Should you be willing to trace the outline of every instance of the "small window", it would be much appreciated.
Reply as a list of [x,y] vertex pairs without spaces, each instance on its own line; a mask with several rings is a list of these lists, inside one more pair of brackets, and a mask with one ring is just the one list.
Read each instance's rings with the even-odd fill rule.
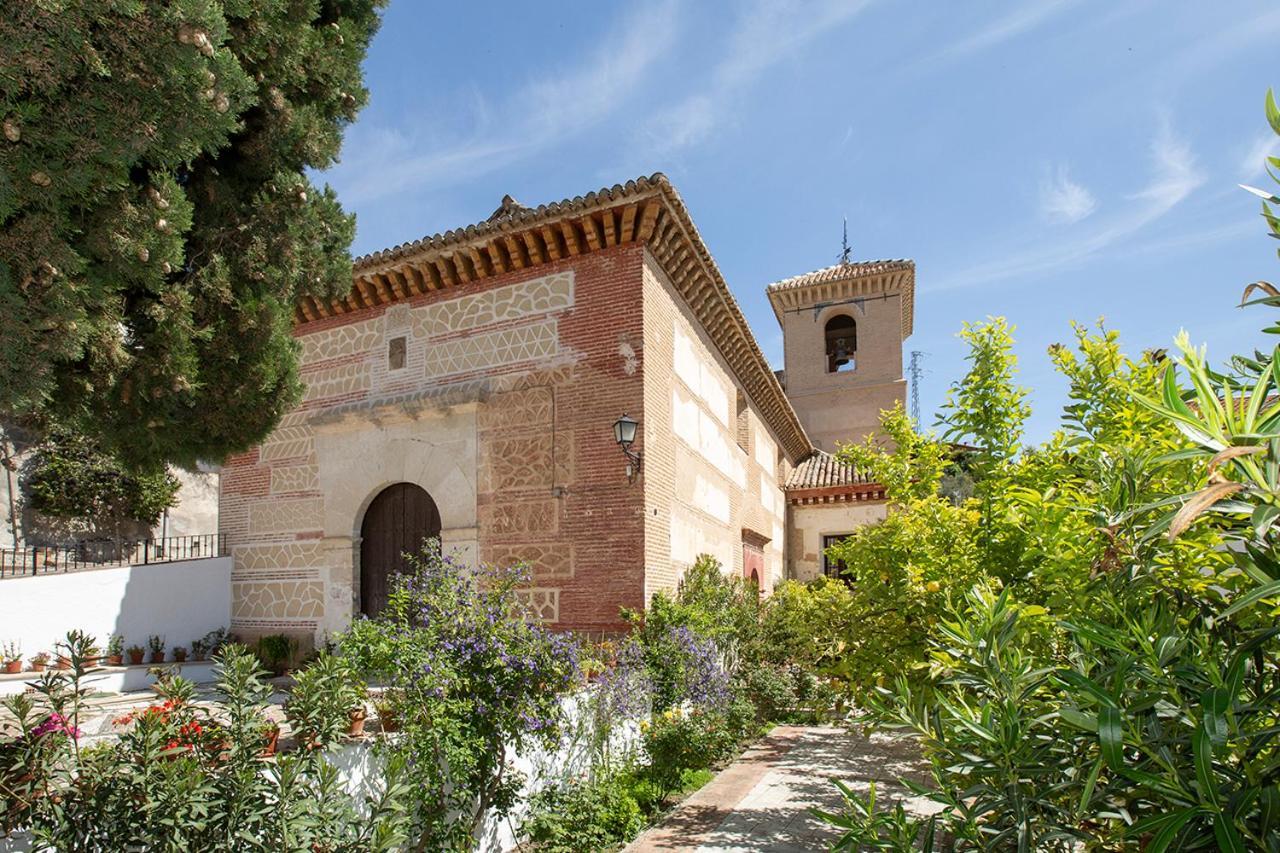
[[394,370],[404,369],[406,360],[406,338],[402,336],[390,340],[388,344],[388,370]]
[[852,317],[845,315],[836,315],[825,324],[825,333],[827,373],[852,372],[856,366],[857,334],[856,323]]
[[827,553],[829,548],[840,543],[852,534],[847,533],[828,535],[822,535],[822,551],[823,571],[826,576],[834,578],[842,577],[846,569],[846,565],[841,561],[832,559]]

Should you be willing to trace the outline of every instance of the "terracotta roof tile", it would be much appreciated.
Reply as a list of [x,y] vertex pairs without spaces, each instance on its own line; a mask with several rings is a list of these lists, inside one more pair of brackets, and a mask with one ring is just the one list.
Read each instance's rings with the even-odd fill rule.
[[863,261],[837,264],[829,267],[781,280],[768,285],[767,290],[773,292],[793,289],[809,285],[852,278],[878,275],[885,272],[914,269],[914,261],[906,259]]
[[841,462],[833,454],[818,450],[793,469],[785,485],[786,490],[812,489],[845,486],[873,485],[874,482],[867,473]]

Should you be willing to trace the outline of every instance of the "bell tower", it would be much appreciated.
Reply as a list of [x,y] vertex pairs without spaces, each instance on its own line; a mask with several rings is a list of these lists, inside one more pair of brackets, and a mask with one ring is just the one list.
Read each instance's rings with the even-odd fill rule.
[[766,292],[783,332],[785,369],[780,377],[788,397],[814,444],[823,451],[834,452],[840,442],[859,441],[878,427],[880,412],[905,399],[907,385],[903,377],[903,342],[912,333],[915,264],[907,259],[886,261],[847,262],[769,285]]

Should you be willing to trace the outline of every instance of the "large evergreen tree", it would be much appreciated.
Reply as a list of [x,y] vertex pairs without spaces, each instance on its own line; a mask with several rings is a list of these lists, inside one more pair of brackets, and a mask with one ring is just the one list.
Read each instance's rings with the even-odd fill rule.
[[303,294],[331,295],[349,288],[354,218],[342,211],[331,189],[316,190],[304,172],[334,163],[344,129],[366,100],[360,65],[379,22],[377,0],[0,0],[0,418],[38,427],[58,419],[90,434],[135,466],[219,458],[263,438],[300,395],[296,348],[290,334],[293,304]]

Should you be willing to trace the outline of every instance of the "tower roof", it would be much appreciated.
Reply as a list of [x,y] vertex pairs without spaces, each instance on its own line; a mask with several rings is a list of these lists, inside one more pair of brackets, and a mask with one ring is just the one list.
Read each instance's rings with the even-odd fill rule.
[[902,339],[909,337],[913,329],[915,274],[915,262],[908,259],[893,259],[842,263],[775,282],[767,286],[766,291],[776,317],[781,324],[784,312],[808,309],[820,309],[829,305],[865,297],[897,294],[901,295]]

